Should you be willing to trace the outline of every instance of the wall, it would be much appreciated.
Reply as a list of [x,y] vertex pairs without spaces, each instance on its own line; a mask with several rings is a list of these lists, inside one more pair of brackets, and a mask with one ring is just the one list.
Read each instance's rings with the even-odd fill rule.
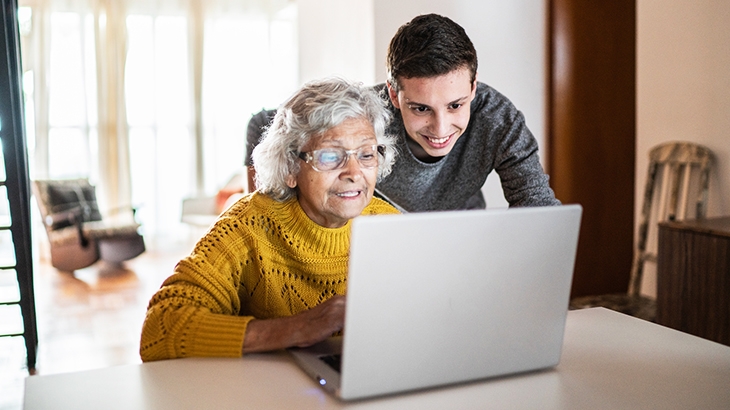
[[375,84],[375,71],[373,62],[375,58],[374,41],[373,6],[371,0],[296,0],[298,9],[299,60],[300,83],[331,75],[338,75],[353,80],[361,81],[366,84]]
[[[730,68],[730,2],[723,0],[637,0],[637,113],[636,204],[635,219],[638,224],[648,161],[648,152],[654,145],[673,140],[684,140],[706,145],[715,154],[715,167],[710,176],[710,187],[708,216],[730,215]],[[656,295],[655,269],[648,264],[642,291],[647,294]]]

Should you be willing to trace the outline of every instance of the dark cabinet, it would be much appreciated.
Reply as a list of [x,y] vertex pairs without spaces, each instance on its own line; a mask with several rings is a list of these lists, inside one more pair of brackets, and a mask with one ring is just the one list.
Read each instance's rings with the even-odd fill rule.
[[657,272],[657,323],[730,346],[730,217],[722,217],[678,222],[664,222],[659,225]]

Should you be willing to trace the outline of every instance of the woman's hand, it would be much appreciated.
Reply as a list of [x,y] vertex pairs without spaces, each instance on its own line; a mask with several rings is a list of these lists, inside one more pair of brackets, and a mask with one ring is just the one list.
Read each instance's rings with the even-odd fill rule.
[[311,309],[293,316],[273,319],[255,320],[249,322],[246,330],[242,352],[247,353],[268,351],[292,347],[306,347],[326,339],[335,333],[343,329],[346,298],[342,296],[335,296]]

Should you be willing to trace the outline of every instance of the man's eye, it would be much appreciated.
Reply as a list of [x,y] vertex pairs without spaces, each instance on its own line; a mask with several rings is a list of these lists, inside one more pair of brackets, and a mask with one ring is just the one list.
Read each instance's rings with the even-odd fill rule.
[[422,106],[412,106],[411,109],[416,112],[419,113],[424,113],[428,111],[429,110],[428,107]]

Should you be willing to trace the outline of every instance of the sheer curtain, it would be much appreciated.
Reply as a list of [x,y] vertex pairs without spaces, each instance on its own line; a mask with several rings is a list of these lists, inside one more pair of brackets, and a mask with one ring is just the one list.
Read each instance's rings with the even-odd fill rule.
[[179,223],[182,198],[216,192],[242,165],[245,146],[245,129],[250,116],[262,108],[275,107],[297,87],[297,6],[289,0],[19,0],[29,148],[32,179],[87,177],[96,185],[101,205],[106,209],[129,205],[137,206],[148,242],[168,242],[182,236],[186,228]]

